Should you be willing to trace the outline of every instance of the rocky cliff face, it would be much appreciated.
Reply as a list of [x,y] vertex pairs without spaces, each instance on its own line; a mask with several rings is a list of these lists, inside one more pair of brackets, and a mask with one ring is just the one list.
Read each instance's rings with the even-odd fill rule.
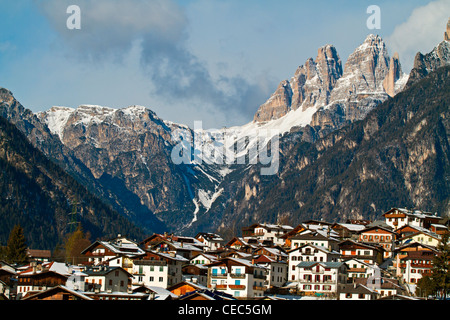
[[413,68],[410,73],[409,79],[405,87],[410,87],[414,83],[427,76],[430,72],[434,71],[443,66],[450,64],[450,41],[445,40],[440,43],[430,52],[425,55],[419,52],[415,56]]
[[216,226],[225,233],[230,227],[237,233],[241,227],[260,221],[278,222],[287,220],[292,226],[309,219],[332,221],[342,221],[346,219],[379,219],[381,214],[394,205],[420,208],[426,211],[438,212],[442,217],[450,214],[449,190],[450,146],[448,139],[450,131],[448,100],[450,91],[450,67],[442,67],[406,90],[380,104],[361,121],[354,122],[310,143],[303,141],[297,132],[284,136],[281,142],[281,151],[283,156],[277,176],[261,177],[257,166],[246,170],[224,194],[228,193],[229,201],[225,207],[211,213],[221,217]]
[[89,105],[82,105],[75,109],[60,107],[54,107],[47,111],[36,114],[43,123],[47,124],[52,133],[59,136],[64,145],[89,169],[95,179],[100,182],[108,194],[112,194],[126,203],[134,220],[142,222],[150,230],[155,223],[153,215],[166,224],[168,229],[186,225],[193,219],[198,205],[195,201],[198,189],[214,189],[211,182],[202,171],[198,171],[198,167],[187,164],[175,165],[170,156],[175,144],[171,136],[174,130],[181,128],[189,131],[187,127],[164,121],[156,116],[154,112],[142,106],[132,106],[122,109],[114,109],[106,107]]
[[336,82],[342,75],[342,65],[338,54],[334,46],[328,45],[319,48],[317,56],[315,60],[311,58],[307,60],[305,64],[299,67],[291,79],[282,81],[273,95],[259,108],[254,117],[254,121],[259,122],[264,122],[280,118],[286,115],[289,111],[293,111],[302,107],[303,111],[310,107],[328,105],[330,93]]
[[408,77],[402,72],[397,52],[390,58],[385,44],[379,36],[369,35],[365,40],[348,58],[343,69],[338,53],[334,47],[329,45],[319,48],[316,60],[308,59],[305,64],[299,67],[291,79],[282,81],[275,92],[265,104],[261,105],[254,117],[254,122],[266,122],[286,116],[290,112],[301,108],[303,111],[314,107],[317,111],[313,116],[310,124],[324,129],[324,134],[351,121],[363,119],[367,113],[383,101],[401,91]]

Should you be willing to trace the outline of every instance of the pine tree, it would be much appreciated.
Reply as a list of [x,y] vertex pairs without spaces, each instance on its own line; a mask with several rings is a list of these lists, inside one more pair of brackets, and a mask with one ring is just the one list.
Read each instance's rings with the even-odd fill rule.
[[28,258],[27,253],[27,247],[23,229],[20,225],[15,225],[10,233],[6,249],[6,260],[10,263],[14,263],[21,264],[27,262]]
[[435,283],[436,289],[440,292],[442,297],[445,299],[450,292],[450,254],[449,235],[447,232],[442,238],[438,247],[439,252],[433,260],[432,277]]

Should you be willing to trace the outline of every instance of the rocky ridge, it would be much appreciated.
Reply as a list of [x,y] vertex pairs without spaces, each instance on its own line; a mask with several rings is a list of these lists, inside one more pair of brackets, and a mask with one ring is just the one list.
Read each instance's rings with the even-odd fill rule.
[[316,59],[309,58],[305,64],[299,67],[291,79],[282,81],[275,92],[265,103],[260,106],[254,117],[254,122],[263,123],[287,116],[300,108],[304,111],[310,108],[315,108],[310,124],[325,129],[334,129],[350,121],[363,119],[366,114],[380,103],[403,89],[408,76],[402,72],[397,52],[390,58],[385,44],[379,36],[370,34],[365,40],[348,58],[344,67],[334,46],[328,45],[319,48]]

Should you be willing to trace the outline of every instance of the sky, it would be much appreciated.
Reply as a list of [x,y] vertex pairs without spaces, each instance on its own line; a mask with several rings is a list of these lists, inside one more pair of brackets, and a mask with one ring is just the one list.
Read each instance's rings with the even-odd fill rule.
[[[195,121],[203,121],[203,128],[220,128],[226,126],[242,125],[251,121],[258,107],[268,99],[280,82],[293,76],[298,66],[303,65],[308,58],[316,58],[318,48],[326,44],[334,44],[343,63],[370,33],[380,35],[386,43],[390,54],[398,52],[404,73],[410,72],[416,52],[428,53],[442,40],[450,10],[450,0],[374,0],[368,1],[236,0],[22,0],[15,1],[0,0],[0,86],[11,90],[20,103],[34,112],[47,110],[53,106],[76,107],[85,103],[121,109],[131,105],[143,105],[154,111],[160,118],[192,126]],[[374,15],[366,10],[371,4],[380,8],[379,29],[369,29],[367,22]],[[66,11],[71,4],[80,8],[78,20],[74,20],[73,11]],[[79,29],[68,28],[68,21],[79,21]]]

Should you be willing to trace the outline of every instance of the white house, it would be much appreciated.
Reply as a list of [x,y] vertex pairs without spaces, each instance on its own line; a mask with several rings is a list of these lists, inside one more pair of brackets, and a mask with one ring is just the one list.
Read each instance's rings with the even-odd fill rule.
[[214,262],[218,260],[218,257],[214,255],[203,253],[202,253],[190,259],[190,264],[203,264],[201,265],[208,264]]
[[331,251],[326,248],[319,243],[319,246],[311,243],[307,243],[297,247],[293,249],[288,252],[289,257],[288,264],[288,281],[298,281],[298,276],[297,267],[298,263],[303,261],[322,262],[335,262],[339,261],[340,257],[340,253],[336,251]]
[[262,297],[266,288],[266,278],[268,270],[262,266],[254,264],[249,260],[227,257],[208,265],[208,287],[224,292],[231,295],[236,298],[245,298]]
[[252,260],[253,263],[266,268],[267,272],[266,281],[266,285],[267,289],[276,288],[282,287],[287,282],[288,272],[288,265],[286,261],[268,256],[262,254]]
[[412,210],[404,208],[393,208],[383,214],[386,224],[396,230],[406,225],[416,226],[420,227],[429,228],[431,224],[437,224],[442,218],[438,216],[429,212],[425,212],[420,210]]
[[294,236],[290,238],[291,244],[291,250],[301,246],[305,244],[312,244],[316,246],[325,248],[331,251],[339,251],[339,241],[336,237],[328,236],[322,232],[307,230],[305,230]]
[[84,274],[86,274],[85,278],[85,291],[89,292],[127,292],[131,281],[130,280],[133,276],[122,268],[120,267],[111,267],[106,265],[104,266],[96,266],[86,267],[83,271]]
[[324,262],[304,261],[297,264],[298,274],[297,280],[298,284],[298,290],[306,295],[314,295],[337,296],[340,286],[346,283],[347,279],[347,265],[342,262]]
[[367,278],[377,276],[381,276],[381,271],[377,264],[373,264],[367,263],[362,260],[356,258],[352,258],[345,261],[348,267],[347,274],[348,272],[348,278],[356,279],[359,278]]
[[280,246],[284,245],[285,240],[280,237],[294,228],[291,226],[286,225],[270,224],[264,223],[262,224],[257,224],[254,228],[254,236],[261,242],[267,241],[271,242],[275,245],[280,245]]
[[220,235],[213,233],[199,232],[195,237],[198,241],[204,244],[204,251],[213,251],[217,250],[223,246],[224,244],[224,240]]
[[133,260],[133,273],[134,277],[133,281],[133,285],[155,286],[165,288],[167,288],[177,283],[182,281],[182,269],[183,265],[188,264],[189,260],[172,252],[170,253],[147,251],[146,256],[142,258]]

